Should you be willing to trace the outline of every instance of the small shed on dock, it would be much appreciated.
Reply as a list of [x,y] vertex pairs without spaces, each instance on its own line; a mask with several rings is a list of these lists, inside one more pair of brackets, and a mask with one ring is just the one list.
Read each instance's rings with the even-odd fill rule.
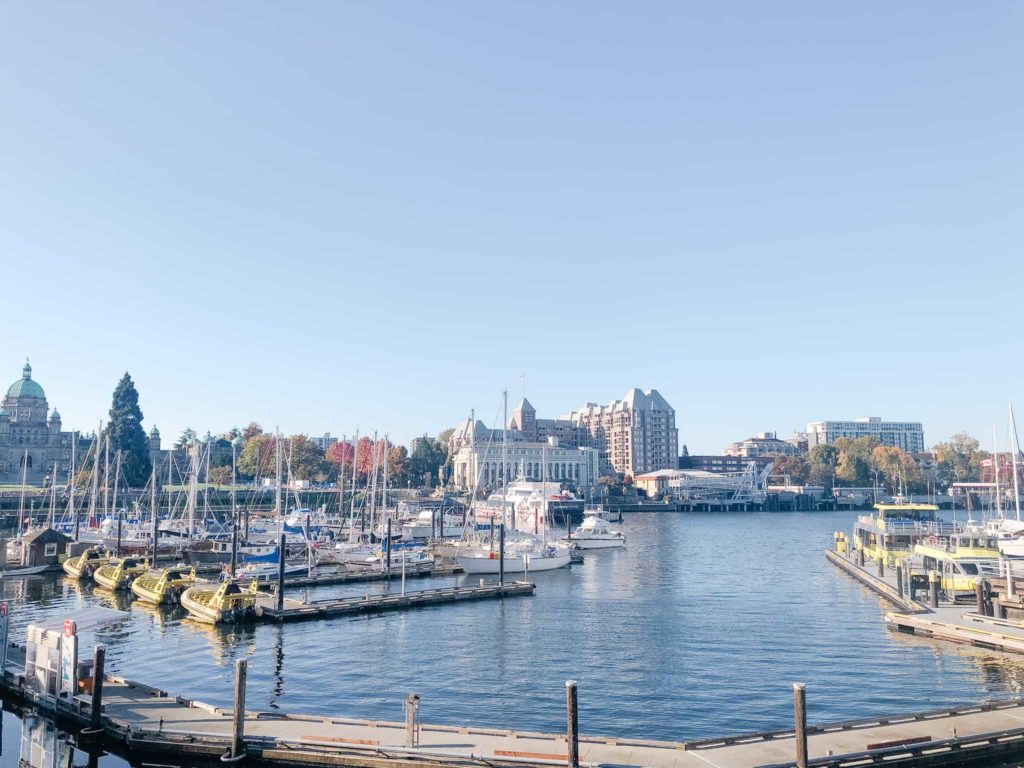
[[67,545],[71,540],[68,536],[51,528],[47,528],[28,533],[22,539],[21,567],[48,566],[54,566],[59,564],[60,555],[64,553]]

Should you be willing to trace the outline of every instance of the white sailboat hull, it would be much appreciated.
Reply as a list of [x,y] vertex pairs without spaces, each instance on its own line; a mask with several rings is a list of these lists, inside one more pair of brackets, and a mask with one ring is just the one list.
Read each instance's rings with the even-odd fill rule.
[[[504,572],[508,574],[545,571],[558,569],[569,565],[571,558],[571,553],[565,552],[553,556],[509,557],[504,558]],[[500,561],[496,555],[493,559],[485,555],[473,556],[460,556],[456,558],[463,570],[468,574],[498,574],[501,567]]]
[[617,548],[624,547],[625,543],[624,537],[586,538],[582,538],[575,536],[571,539],[563,537],[562,541],[569,545],[574,545],[579,549],[583,550]]

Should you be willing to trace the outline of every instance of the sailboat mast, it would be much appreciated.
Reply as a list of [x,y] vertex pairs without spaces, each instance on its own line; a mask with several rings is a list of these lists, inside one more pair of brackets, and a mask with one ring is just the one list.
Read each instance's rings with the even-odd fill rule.
[[105,437],[104,450],[104,481],[103,498],[104,516],[109,518],[110,514],[109,502],[110,470],[110,462],[109,458],[110,438],[108,433]]
[[382,494],[381,498],[382,504],[382,524],[384,524],[384,518],[388,516],[388,510],[387,499],[389,447],[388,435],[385,433],[383,448],[383,471]]
[[57,462],[54,460],[53,469],[51,475],[51,497],[49,515],[48,528],[53,529],[55,522],[56,492],[56,478],[58,467]]
[[999,478],[999,469],[998,454],[996,436],[996,428],[993,424],[993,465],[995,477],[995,492],[997,516],[999,519],[1003,519],[1003,514],[1001,502],[1001,496]]
[[1021,518],[1018,482],[1018,471],[1017,462],[1019,450],[1019,445],[1012,405],[1010,402],[1009,407],[1009,416],[1013,451],[1012,458],[1014,501],[1016,518],[1019,522]]
[[506,464],[507,460],[507,409],[508,393],[506,388],[503,392],[503,411],[502,434],[502,523],[507,529],[508,525],[507,498],[507,487],[508,483],[507,468]]
[[338,508],[338,518],[340,523],[343,517],[344,511],[344,491],[345,487],[344,480],[344,450],[347,440],[347,436],[343,434],[340,446],[340,454],[341,458],[339,470],[339,479],[337,484],[339,493]]
[[[282,507],[281,488],[281,464],[282,462],[280,440],[280,431],[276,429],[275,436],[275,465],[276,469],[275,492],[275,509],[277,513],[279,521],[280,534],[284,534],[284,519]],[[283,553],[279,553],[279,557],[284,557]]]
[[113,491],[112,512],[117,506],[117,500],[120,468],[121,462],[121,453],[119,449],[115,456],[115,470]]
[[71,459],[69,475],[69,508],[74,514],[75,493],[76,449],[76,442],[77,432],[73,431],[71,437]]
[[356,500],[356,488],[358,473],[359,432],[357,430],[355,437],[353,457],[353,470],[351,483],[352,487],[349,527],[349,537],[350,543],[354,538],[354,527]]

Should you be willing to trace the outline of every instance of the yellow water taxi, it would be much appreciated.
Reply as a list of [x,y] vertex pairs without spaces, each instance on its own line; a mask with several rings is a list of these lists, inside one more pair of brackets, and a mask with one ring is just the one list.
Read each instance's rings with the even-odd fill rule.
[[97,585],[110,590],[119,590],[128,589],[136,578],[148,571],[148,560],[141,560],[134,558],[121,558],[116,561],[111,561],[104,565],[98,567],[93,574],[93,578]]
[[911,555],[915,546],[930,537],[947,537],[958,533],[958,527],[937,517],[939,509],[935,504],[874,504],[875,514],[860,516],[854,525],[852,546],[854,551],[863,551],[866,557],[875,560],[883,560],[887,565],[892,566]]
[[935,570],[940,575],[941,589],[947,593],[964,592],[973,594],[978,579],[999,577],[999,552],[996,539],[975,526],[968,526],[959,532],[946,536],[930,535],[913,547],[913,565],[919,565],[924,571]]
[[244,591],[234,580],[225,580],[215,589],[192,587],[181,594],[181,604],[188,610],[190,617],[207,624],[231,623],[239,622],[255,618],[258,592],[258,584],[254,579]]
[[154,573],[149,573],[138,576],[131,584],[131,591],[140,600],[153,605],[170,604],[179,603],[181,594],[196,583],[196,576],[194,568],[188,571],[173,567]]
[[90,578],[97,568],[108,563],[111,555],[99,547],[90,547],[77,556],[67,558],[62,564],[63,569],[67,575],[75,579]]

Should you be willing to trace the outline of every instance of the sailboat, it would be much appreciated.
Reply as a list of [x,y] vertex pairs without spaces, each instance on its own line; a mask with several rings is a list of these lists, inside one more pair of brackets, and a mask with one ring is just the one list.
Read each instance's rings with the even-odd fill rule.
[[507,390],[503,393],[504,415],[502,434],[502,457],[501,474],[502,488],[498,515],[506,533],[503,553],[499,537],[491,524],[488,537],[484,539],[478,536],[474,542],[459,546],[455,556],[462,569],[469,574],[525,573],[531,571],[553,570],[568,566],[571,561],[571,550],[566,544],[557,541],[548,542],[546,538],[547,526],[547,511],[543,498],[534,498],[532,503],[523,498],[512,507],[508,500],[509,478],[507,467]]
[[[1019,441],[1011,402],[1009,406],[1009,418],[1012,456],[1013,489],[1015,516],[1014,520],[1003,518],[1001,507],[998,525],[996,530],[997,544],[1000,553],[1006,557],[1024,557],[1024,523],[1021,519],[1018,472],[1018,461],[1020,450]],[[993,460],[996,473],[996,495],[999,500],[998,459],[998,454],[994,453]],[[994,526],[988,529],[992,532]]]

